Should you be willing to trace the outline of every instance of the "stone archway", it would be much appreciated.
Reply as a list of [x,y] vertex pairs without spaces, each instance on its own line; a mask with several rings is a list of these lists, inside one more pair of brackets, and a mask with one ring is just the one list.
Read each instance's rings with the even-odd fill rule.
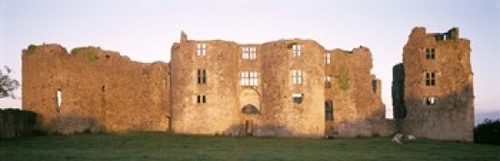
[[260,95],[255,89],[251,88],[247,88],[240,92],[239,98],[240,106],[239,106],[241,114],[241,126],[243,134],[248,136],[252,136],[254,132],[254,128],[255,124],[258,120],[260,113]]
[[247,88],[247,89],[242,90],[239,95],[239,103],[240,101],[239,107],[242,108],[246,106],[247,105],[252,105],[258,110],[260,110],[260,95],[256,90],[251,88]]

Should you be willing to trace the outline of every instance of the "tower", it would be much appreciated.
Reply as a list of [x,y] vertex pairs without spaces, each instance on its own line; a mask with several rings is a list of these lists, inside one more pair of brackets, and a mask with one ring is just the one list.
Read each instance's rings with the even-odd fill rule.
[[421,137],[436,139],[449,140],[472,141],[473,137],[474,117],[474,103],[472,71],[470,61],[470,41],[459,37],[459,32],[458,28],[453,28],[446,32],[442,33],[426,33],[426,29],[422,27],[417,27],[412,30],[407,43],[404,47],[403,54],[404,88],[404,106],[407,112],[402,125],[402,132]]

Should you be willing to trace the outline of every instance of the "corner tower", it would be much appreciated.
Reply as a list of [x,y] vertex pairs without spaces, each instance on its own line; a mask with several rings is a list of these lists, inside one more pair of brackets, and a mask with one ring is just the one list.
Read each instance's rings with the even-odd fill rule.
[[417,27],[412,30],[408,41],[403,50],[404,86],[404,102],[407,114],[402,127],[402,132],[415,135],[415,136],[435,139],[469,141],[473,141],[474,113],[474,103],[472,70],[470,62],[470,41],[459,37],[459,28],[453,28],[446,32],[442,33],[426,33],[426,29],[422,27]]

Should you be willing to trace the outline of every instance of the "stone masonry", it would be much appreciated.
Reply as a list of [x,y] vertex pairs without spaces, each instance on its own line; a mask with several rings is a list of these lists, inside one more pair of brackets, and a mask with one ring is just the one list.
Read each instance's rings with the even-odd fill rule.
[[[146,64],[134,62],[116,52],[103,50],[93,47],[74,48],[69,54],[62,46],[54,44],[37,46],[32,45],[23,51],[22,76],[23,74],[22,85],[23,108],[39,113],[39,124],[41,129],[50,132],[66,133],[85,132],[108,131],[112,132],[141,130],[156,131],[164,131],[168,129],[169,103],[168,65],[161,62]],[[58,107],[57,98],[57,90],[61,93],[61,103]]]
[[[393,91],[400,91],[396,94],[393,93],[393,99],[398,103],[394,107],[395,118],[398,118],[398,125],[399,131],[421,137],[436,139],[447,140],[472,141],[473,137],[474,116],[473,74],[470,62],[470,41],[459,37],[459,32],[458,28],[453,28],[444,33],[426,33],[426,29],[422,27],[417,27],[412,30],[408,41],[403,50],[403,63],[394,67],[395,76],[397,76],[393,82]],[[397,89],[403,86],[403,89]]]
[[179,41],[171,46],[171,62],[138,63],[114,52],[94,47],[74,48],[69,54],[65,48],[55,44],[31,45],[23,51],[23,107],[39,114],[38,126],[42,130],[59,133],[147,131],[171,131],[176,133],[214,135],[240,135],[302,137],[332,137],[388,136],[397,131],[429,138],[470,141],[472,137],[473,117],[472,73],[470,65],[470,52],[469,41],[458,37],[458,28],[443,34],[426,34],[424,28],[414,28],[404,49],[403,63],[394,68],[393,95],[396,121],[385,120],[385,106],[381,100],[381,81],[369,71],[373,68],[371,51],[363,46],[350,50],[326,49],[314,40],[302,39],[285,39],[257,44],[240,44],[231,41],[217,40],[191,40],[183,32]]
[[[272,136],[312,137],[320,137],[324,135],[353,137],[358,136],[387,135],[391,132],[385,125],[385,108],[380,99],[379,90],[380,81],[374,80],[370,72],[372,65],[371,53],[368,48],[362,47],[350,51],[328,50],[313,40],[293,39],[273,41],[261,44],[238,44],[234,42],[218,40],[199,41],[195,40],[188,40],[186,35],[182,32],[180,43],[173,44],[171,61],[172,77],[171,83],[172,91],[172,130],[177,133],[202,134],[218,134]],[[207,83],[199,83],[199,70],[206,71]],[[249,80],[255,79],[255,84],[244,84],[247,79],[245,73],[250,71],[255,73]],[[255,108],[256,113],[245,113],[247,107]],[[341,79],[348,85],[344,90],[339,83]],[[206,102],[198,101],[200,95]],[[327,106],[332,109],[327,110]]]

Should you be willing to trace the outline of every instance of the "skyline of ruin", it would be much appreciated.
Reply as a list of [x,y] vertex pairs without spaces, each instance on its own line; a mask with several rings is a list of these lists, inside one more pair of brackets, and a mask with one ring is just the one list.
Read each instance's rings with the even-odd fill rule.
[[[445,2],[413,2],[409,4],[402,2],[386,2],[371,4],[364,2],[333,2],[317,1],[308,5],[298,2],[290,2],[283,6],[280,2],[228,2],[221,6],[221,2],[176,2],[164,4],[144,4],[138,5],[131,2],[120,4],[112,2],[57,2],[53,4],[44,2],[5,1],[1,5],[0,17],[3,17],[0,31],[0,50],[2,54],[1,65],[8,65],[14,69],[15,77],[20,80],[20,50],[31,44],[58,43],[70,48],[91,45],[100,46],[104,49],[117,51],[135,60],[149,62],[159,60],[168,62],[170,56],[169,46],[177,39],[179,31],[184,30],[191,36],[200,39],[219,39],[233,40],[239,43],[251,42],[260,43],[269,40],[300,37],[313,39],[328,47],[337,47],[348,50],[363,45],[371,49],[374,59],[374,67],[372,72],[382,79],[382,88],[383,102],[391,112],[390,86],[392,65],[401,62],[402,48],[407,38],[408,30],[415,26],[426,26],[429,32],[438,32],[453,27],[461,27],[463,36],[472,40],[471,53],[475,79],[476,112],[485,112],[497,110],[500,104],[493,94],[499,92],[498,76],[491,73],[491,69],[499,68],[496,43],[498,45],[498,2],[491,1],[473,2],[460,1],[452,4]],[[1,99],[1,106],[20,106],[20,101]],[[384,8],[387,4],[401,7],[398,9]],[[114,10],[108,11],[109,6],[114,6]],[[54,11],[54,6],[62,10]],[[21,90],[16,91],[20,97]],[[422,14],[423,7],[427,12]],[[279,5],[281,9],[274,9]],[[449,6],[444,8],[438,6]]]

